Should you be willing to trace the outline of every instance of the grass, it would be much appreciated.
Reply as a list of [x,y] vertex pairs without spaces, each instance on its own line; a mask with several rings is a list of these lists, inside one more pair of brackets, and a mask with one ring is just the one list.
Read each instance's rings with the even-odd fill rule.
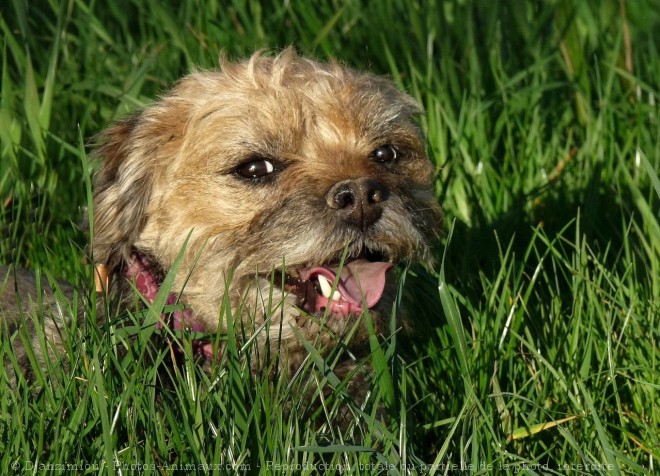
[[[112,120],[147,103],[192,66],[212,67],[221,49],[234,57],[290,44],[321,59],[332,55],[351,65],[387,75],[420,100],[426,111],[421,119],[437,169],[437,195],[447,213],[446,234],[437,245],[438,271],[408,270],[403,298],[420,331],[414,339],[394,335],[374,348],[374,363],[388,374],[374,385],[373,398],[388,402],[389,420],[381,423],[365,408],[348,431],[303,420],[295,385],[245,371],[251,348],[234,348],[210,376],[191,365],[172,376],[173,387],[162,391],[157,365],[147,366],[139,352],[149,352],[156,365],[168,350],[142,345],[122,358],[115,344],[125,338],[115,320],[99,329],[91,320],[71,327],[68,340],[71,368],[52,361],[38,391],[23,382],[11,390],[0,373],[0,472],[7,474],[49,465],[82,465],[83,473],[129,473],[131,468],[152,474],[183,465],[217,464],[214,473],[226,473],[231,464],[241,472],[443,474],[463,470],[478,474],[526,472],[530,474],[653,474],[660,458],[660,219],[659,46],[660,10],[653,0],[556,0],[544,2],[432,1],[189,1],[176,6],[157,1],[15,0],[0,8],[2,67],[0,102],[0,261],[42,270],[49,278],[65,278],[84,289],[92,276],[82,260],[87,239],[81,229],[90,169],[84,143]],[[322,408],[330,414],[346,393],[309,342],[310,359],[304,374],[336,389]],[[116,316],[135,321],[137,339],[147,338],[142,316]],[[5,359],[13,355],[7,338],[0,343]]]

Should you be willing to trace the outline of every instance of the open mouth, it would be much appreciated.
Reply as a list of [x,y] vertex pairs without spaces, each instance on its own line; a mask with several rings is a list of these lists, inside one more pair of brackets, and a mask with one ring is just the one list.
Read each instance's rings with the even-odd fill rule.
[[387,280],[387,272],[394,266],[391,262],[372,260],[363,257],[344,261],[343,266],[337,265],[324,265],[308,268],[300,268],[285,275],[283,279],[285,291],[295,294],[298,298],[298,306],[310,313],[320,314],[327,313],[336,317],[345,317],[362,313],[365,308],[370,309],[377,305],[383,294]]

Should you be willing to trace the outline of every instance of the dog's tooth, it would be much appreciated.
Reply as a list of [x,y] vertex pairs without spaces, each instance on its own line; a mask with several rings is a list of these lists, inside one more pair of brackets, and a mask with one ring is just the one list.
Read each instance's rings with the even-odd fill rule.
[[332,287],[331,284],[325,276],[319,274],[317,277],[321,290],[322,295],[327,298],[329,299],[332,291]]
[[323,296],[330,300],[339,301],[341,298],[341,294],[336,290],[332,293],[332,285],[326,277],[319,274],[317,277],[321,290]]

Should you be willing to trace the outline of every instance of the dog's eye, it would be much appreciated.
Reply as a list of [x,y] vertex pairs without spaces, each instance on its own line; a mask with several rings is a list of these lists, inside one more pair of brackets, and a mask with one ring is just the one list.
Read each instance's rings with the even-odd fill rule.
[[397,148],[390,144],[386,144],[375,149],[370,155],[372,159],[378,162],[393,162],[398,158],[399,152]]
[[271,174],[277,170],[273,163],[266,159],[255,159],[240,165],[236,168],[236,173],[242,177],[248,179],[258,179],[263,178]]

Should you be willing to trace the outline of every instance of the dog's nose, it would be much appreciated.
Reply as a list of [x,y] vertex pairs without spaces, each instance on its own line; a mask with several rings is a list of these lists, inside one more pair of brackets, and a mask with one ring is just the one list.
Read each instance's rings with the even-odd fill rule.
[[358,227],[364,231],[370,226],[374,224],[382,215],[382,208],[381,203],[387,199],[389,194],[387,187],[375,180],[366,178],[350,180],[343,181],[336,184],[330,189],[326,196],[327,203],[330,208],[335,210],[342,219],[349,224]]

